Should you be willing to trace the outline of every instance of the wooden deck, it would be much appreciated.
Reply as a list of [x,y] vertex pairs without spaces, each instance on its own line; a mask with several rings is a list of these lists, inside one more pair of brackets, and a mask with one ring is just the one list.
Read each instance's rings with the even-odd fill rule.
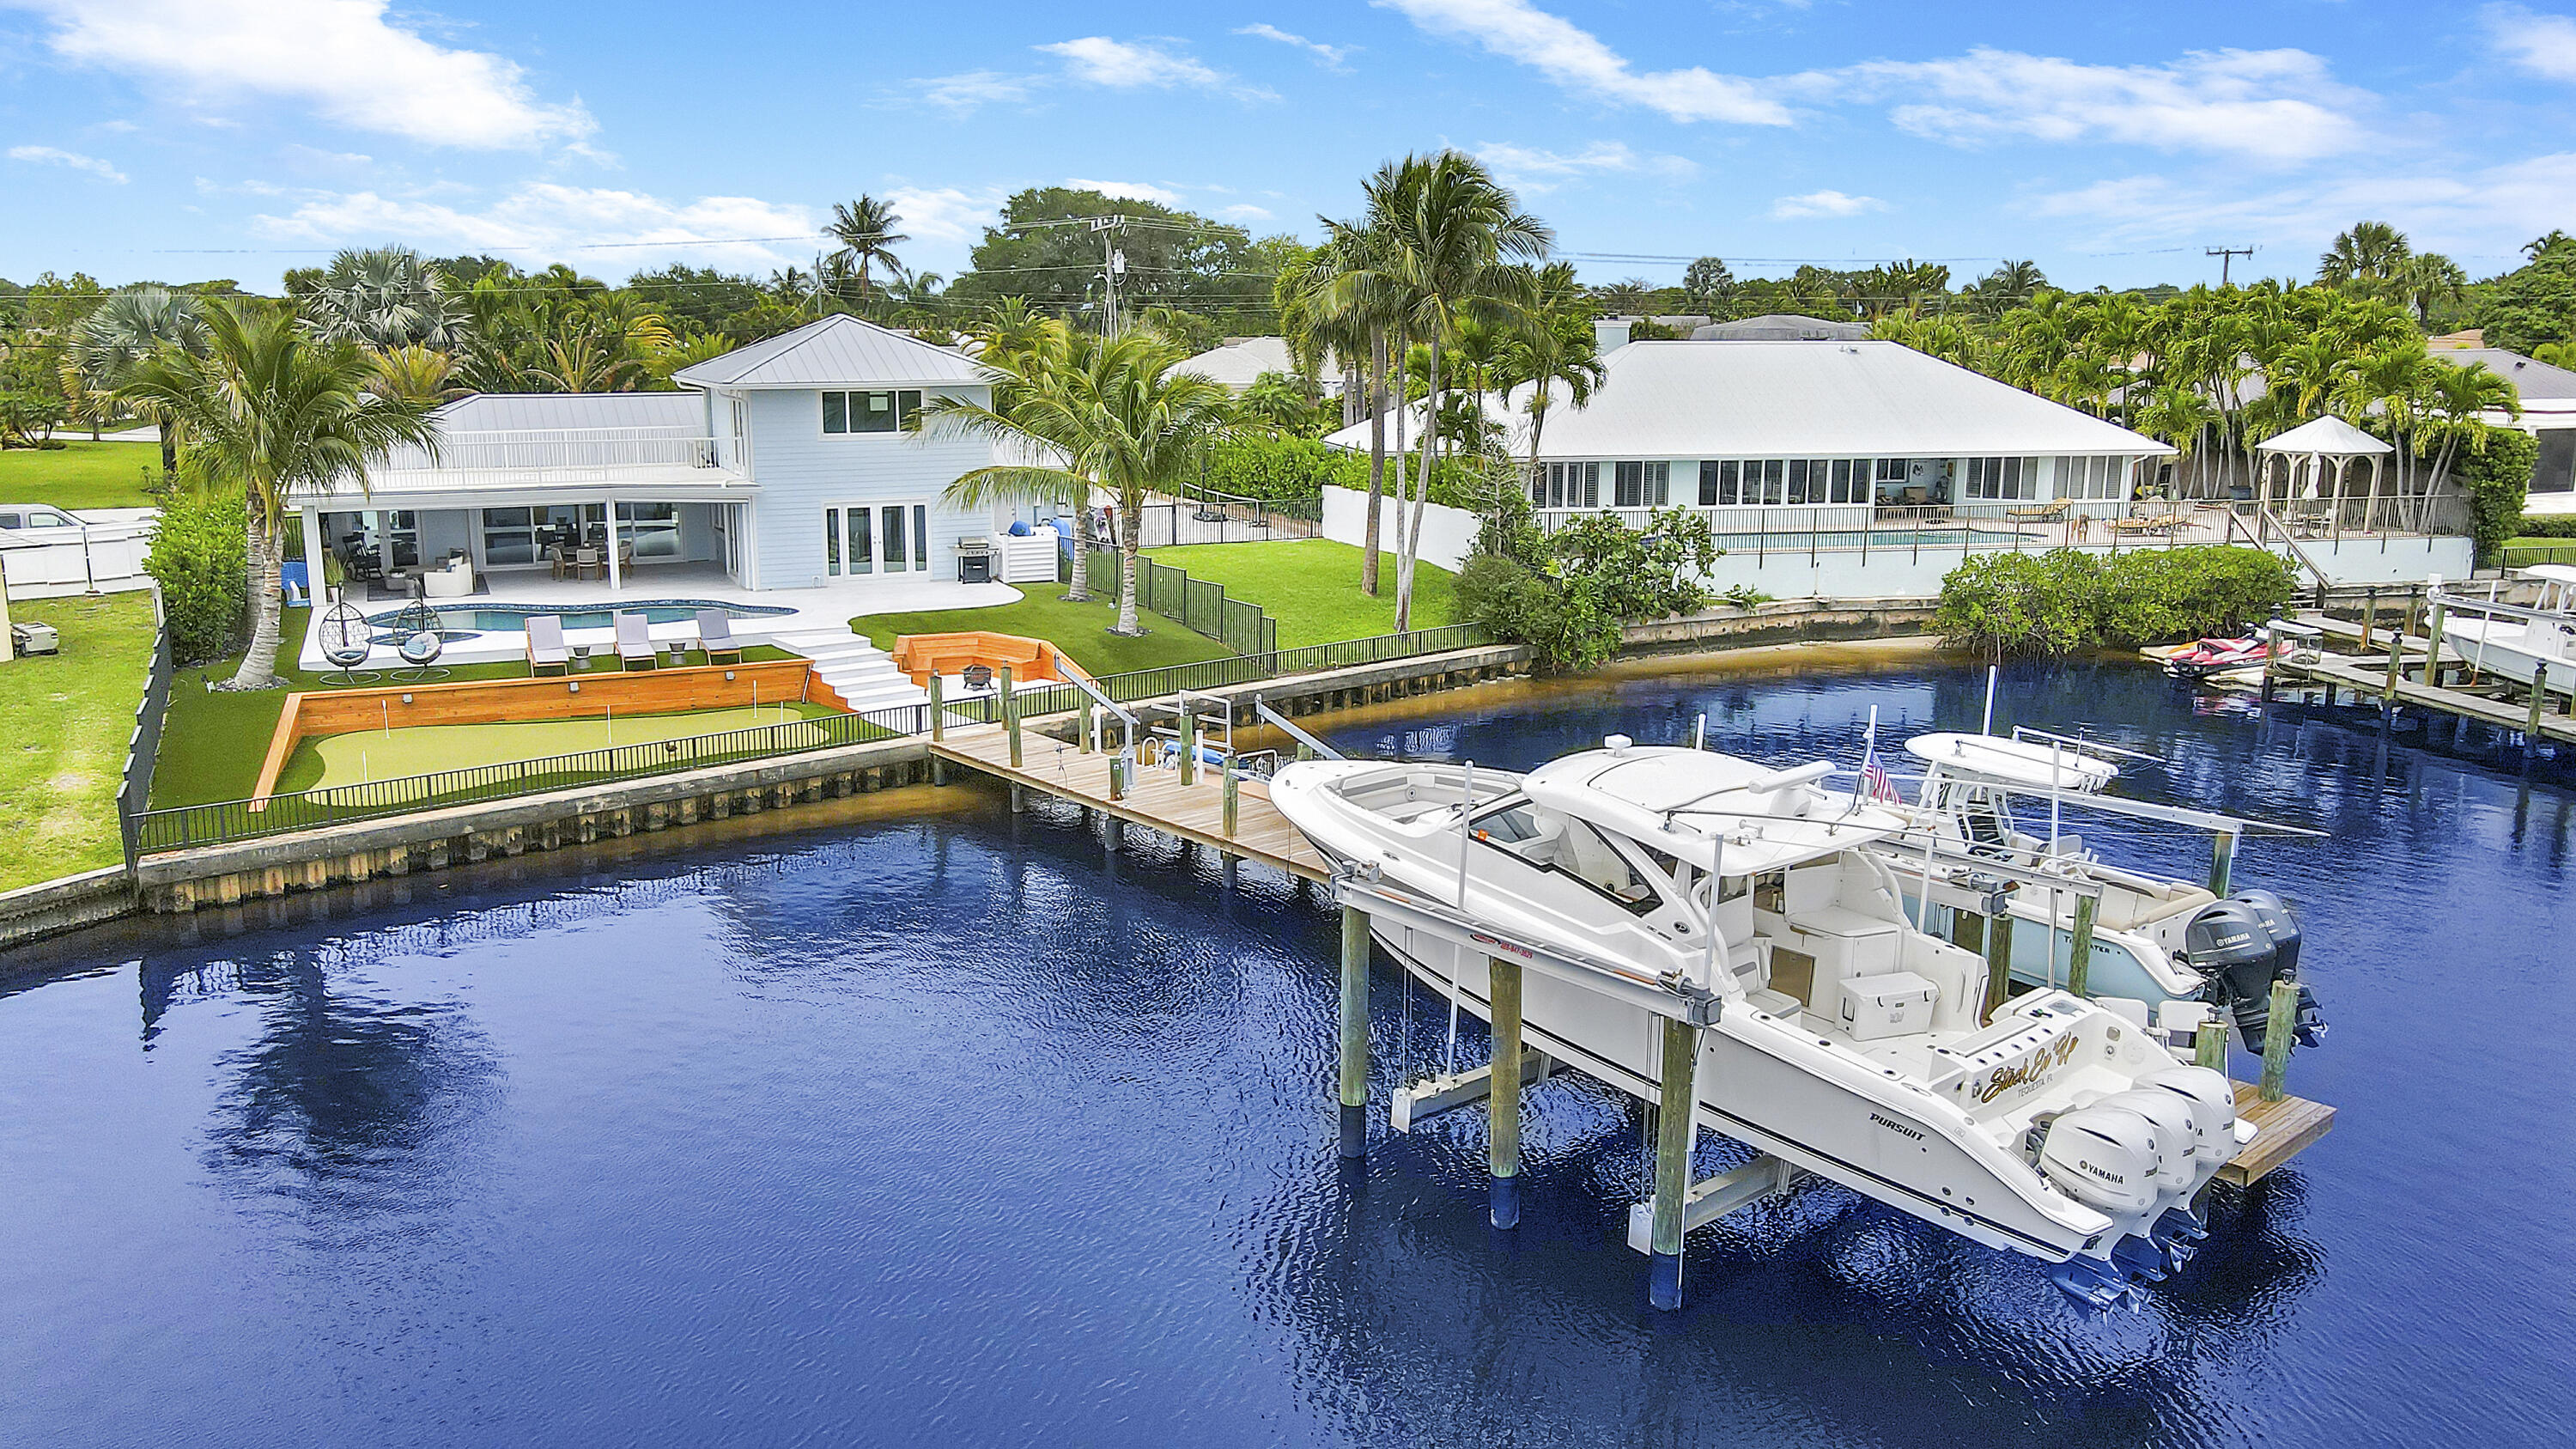
[[1074,747],[1029,729],[1023,731],[1023,765],[1010,766],[1008,740],[1001,725],[950,725],[930,748],[934,756],[1022,787],[1066,799],[1114,817],[1313,881],[1328,880],[1330,864],[1272,804],[1263,781],[1238,780],[1236,830],[1229,836],[1224,829],[1222,788],[1217,770],[1202,768],[1195,783],[1183,786],[1175,769],[1140,766],[1134,771],[1132,788],[1122,801],[1109,799],[1109,755],[1080,753]]
[[2257,1181],[2324,1136],[2333,1126],[2336,1108],[2290,1095],[2270,1104],[2261,1100],[2257,1086],[2239,1081],[2234,1084],[2237,1115],[2256,1124],[2259,1135],[2217,1174],[2220,1180],[2241,1186]]

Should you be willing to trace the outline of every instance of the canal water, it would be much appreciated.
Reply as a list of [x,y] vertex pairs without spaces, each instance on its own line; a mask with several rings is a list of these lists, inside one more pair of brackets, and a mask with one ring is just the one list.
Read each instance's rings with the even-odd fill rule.
[[[1252,872],[1229,894],[1213,866],[1134,835],[1119,855],[1060,809],[1011,820],[995,796],[951,789],[932,818],[863,820],[677,854],[414,879],[406,900],[311,897],[282,925],[137,923],[25,951],[0,1003],[0,1444],[829,1445],[2158,1445],[2563,1444],[2576,1417],[2566,1044],[2576,1037],[2576,804],[2566,788],[2338,713],[2199,704],[2149,672],[2111,667],[2006,671],[1996,722],[2076,726],[2159,756],[2126,790],[2334,832],[2328,844],[2249,840],[2236,872],[2295,901],[2332,1036],[2293,1064],[2292,1088],[2342,1108],[2335,1133],[2253,1191],[2220,1193],[2208,1250],[2134,1313],[2089,1317],[2061,1299],[2037,1264],[1972,1246],[1822,1183],[1692,1237],[1686,1313],[1652,1314],[1621,1228],[1644,1175],[1639,1116],[1602,1090],[1559,1078],[1531,1094],[1522,1228],[1484,1226],[1482,1114],[1458,1112],[1345,1173],[1333,1155],[1334,924],[1307,893]],[[1503,685],[1337,721],[1340,746],[1525,767],[1614,731],[1678,742],[1704,712],[1714,744],[1767,759],[1854,758],[1872,705],[1885,735],[1977,725],[1983,675],[1916,659],[1836,671],[1636,669],[1579,686]],[[1391,1077],[1451,1053],[1443,1012],[1378,972],[1378,1129]],[[2196,875],[2203,846],[2148,833],[2129,856]]]

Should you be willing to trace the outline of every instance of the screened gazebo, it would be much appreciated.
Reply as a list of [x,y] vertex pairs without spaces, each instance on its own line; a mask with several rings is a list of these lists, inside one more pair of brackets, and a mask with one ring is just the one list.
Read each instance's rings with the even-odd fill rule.
[[2353,463],[2369,461],[2369,484],[2361,526],[2366,530],[2376,527],[2384,470],[2382,460],[2395,451],[2391,445],[2336,417],[2326,416],[2257,443],[2254,450],[2264,456],[2261,496],[2266,507],[2275,507],[2273,460],[2280,461],[2278,509],[2295,525],[2329,529],[2338,536],[2342,531]]

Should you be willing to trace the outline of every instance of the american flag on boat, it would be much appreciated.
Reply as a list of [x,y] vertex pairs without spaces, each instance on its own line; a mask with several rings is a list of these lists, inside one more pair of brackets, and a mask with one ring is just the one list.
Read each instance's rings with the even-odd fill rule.
[[1865,792],[1870,799],[1887,802],[1901,802],[1901,797],[1891,778],[1880,763],[1873,752],[1864,762],[1862,773]]

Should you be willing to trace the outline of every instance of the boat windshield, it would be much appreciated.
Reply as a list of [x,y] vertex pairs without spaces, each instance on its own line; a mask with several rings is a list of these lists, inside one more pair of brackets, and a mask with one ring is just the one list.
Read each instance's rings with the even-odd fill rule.
[[1542,809],[1525,797],[1513,798],[1474,819],[1473,838],[1539,868],[1568,875],[1637,916],[1649,914],[1660,905],[1656,890],[1634,863],[1591,824]]

